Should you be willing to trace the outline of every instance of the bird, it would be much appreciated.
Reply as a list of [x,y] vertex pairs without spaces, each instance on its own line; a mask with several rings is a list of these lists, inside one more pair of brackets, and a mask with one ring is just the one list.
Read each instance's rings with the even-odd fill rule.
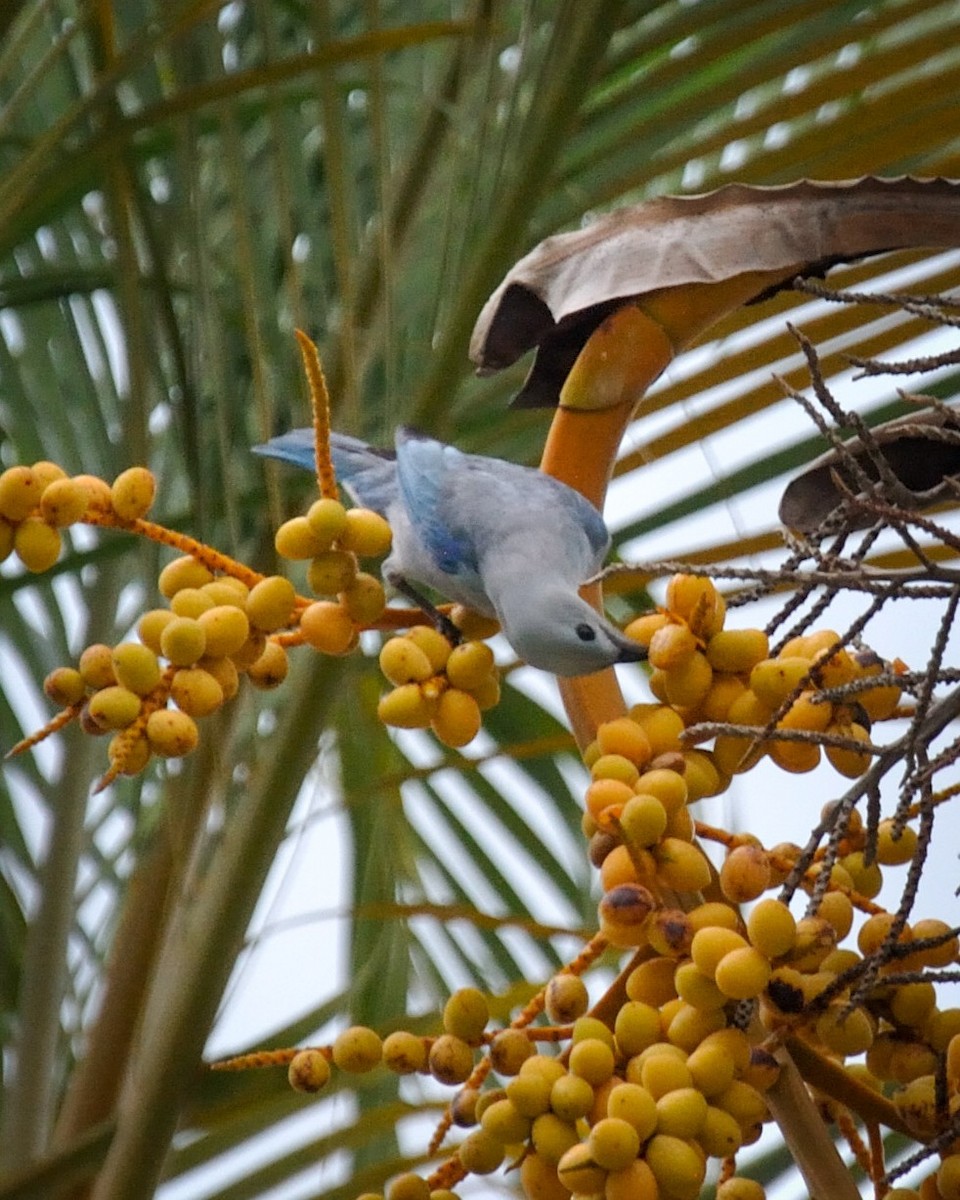
[[[610,534],[599,511],[577,491],[539,470],[491,457],[471,454],[402,425],[396,432],[394,450],[377,449],[354,437],[333,432],[330,437],[331,458],[341,486],[354,503],[378,512],[388,520],[393,530],[392,548],[382,567],[383,579],[396,590],[434,614],[414,586],[420,584],[483,615],[496,618],[516,655],[529,665],[559,676],[585,676],[619,663],[641,661],[646,650],[627,637],[578,594],[578,588],[598,571],[610,546]],[[314,430],[294,429],[253,448],[253,452],[315,471]]]

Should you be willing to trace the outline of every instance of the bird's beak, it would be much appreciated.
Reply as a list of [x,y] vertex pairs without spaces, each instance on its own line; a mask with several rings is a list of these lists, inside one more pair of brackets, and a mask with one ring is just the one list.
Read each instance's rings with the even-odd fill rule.
[[617,663],[626,663],[644,661],[647,659],[647,649],[631,639],[625,637],[617,638],[620,648],[620,652],[616,660]]

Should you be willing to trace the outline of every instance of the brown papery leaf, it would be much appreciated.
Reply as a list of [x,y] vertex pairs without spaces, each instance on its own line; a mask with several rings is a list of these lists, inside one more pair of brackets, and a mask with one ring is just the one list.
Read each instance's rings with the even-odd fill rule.
[[[864,476],[874,487],[870,490],[877,498],[904,511],[917,511],[957,497],[957,481],[960,477],[960,412],[943,405],[931,411],[908,415],[874,428],[869,434],[869,447],[856,437],[820,458],[787,486],[780,502],[779,518],[786,527],[800,533],[815,533],[845,500],[864,495]],[[867,527],[875,521],[868,508],[859,509],[854,505],[842,522],[844,528],[853,529]],[[896,482],[880,483],[879,459],[885,463]]]
[[514,403],[521,406],[556,405],[564,379],[590,334],[608,314],[627,301],[690,285],[719,284],[755,274],[745,298],[740,290],[731,306],[766,297],[800,276],[821,275],[832,265],[899,248],[960,246],[960,181],[867,177],[853,181],[825,182],[805,181],[775,188],[732,184],[702,195],[660,198],[602,216],[585,228],[545,239],[510,270],[481,311],[471,339],[470,356],[482,373],[503,369],[537,346],[535,365]]

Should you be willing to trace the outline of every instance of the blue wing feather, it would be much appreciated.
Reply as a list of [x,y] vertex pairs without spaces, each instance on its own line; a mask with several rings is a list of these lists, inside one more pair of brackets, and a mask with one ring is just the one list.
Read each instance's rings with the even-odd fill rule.
[[455,448],[418,434],[406,428],[397,430],[397,476],[401,495],[412,525],[424,546],[440,570],[447,574],[476,574],[478,570],[477,552],[474,540],[467,530],[452,521],[453,508],[447,500],[448,472],[456,472],[469,458]]

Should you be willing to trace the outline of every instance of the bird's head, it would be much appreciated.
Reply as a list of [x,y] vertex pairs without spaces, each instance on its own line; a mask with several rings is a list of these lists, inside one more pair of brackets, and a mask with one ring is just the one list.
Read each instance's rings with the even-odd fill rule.
[[539,594],[533,591],[519,612],[501,613],[504,632],[516,653],[528,664],[559,676],[578,676],[590,674],[618,663],[641,661],[646,657],[645,649],[627,637],[577,595],[564,591]]

